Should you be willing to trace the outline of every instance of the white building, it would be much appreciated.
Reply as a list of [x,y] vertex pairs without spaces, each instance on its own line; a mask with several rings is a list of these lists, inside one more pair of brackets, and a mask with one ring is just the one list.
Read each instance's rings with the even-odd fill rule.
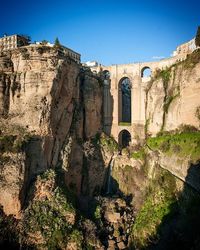
[[191,53],[197,48],[195,44],[195,38],[193,38],[193,39],[188,42],[187,42],[183,44],[179,45],[173,53],[173,56],[182,55],[190,54]]

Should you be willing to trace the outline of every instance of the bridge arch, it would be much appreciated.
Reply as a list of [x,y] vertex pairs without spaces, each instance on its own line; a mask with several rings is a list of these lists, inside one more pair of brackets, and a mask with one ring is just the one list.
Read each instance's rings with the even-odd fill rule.
[[130,80],[128,77],[124,77],[120,79],[118,87],[118,120],[119,124],[122,123],[131,123],[131,93],[132,85]]
[[146,78],[149,77],[147,78],[151,77],[152,73],[152,71],[150,67],[146,66],[144,66],[141,70],[141,78],[145,78],[144,77]]
[[124,148],[129,146],[131,142],[131,135],[129,131],[125,129],[123,130],[121,130],[118,136],[118,142],[121,148]]

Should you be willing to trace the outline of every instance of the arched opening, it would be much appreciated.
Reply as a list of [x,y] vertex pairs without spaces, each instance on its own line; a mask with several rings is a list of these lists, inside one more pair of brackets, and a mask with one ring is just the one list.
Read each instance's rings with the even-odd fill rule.
[[110,79],[110,72],[108,70],[104,70],[102,73],[103,75],[103,79],[106,80]]
[[131,134],[126,130],[122,130],[119,134],[119,136],[118,141],[121,148],[124,148],[129,146],[131,141]]
[[146,66],[147,67],[143,67],[141,71],[141,77],[144,78],[150,78],[152,73],[150,68]]
[[119,99],[118,101],[119,105],[119,123],[131,123],[131,83],[129,78],[127,77],[125,77],[121,79],[119,83]]

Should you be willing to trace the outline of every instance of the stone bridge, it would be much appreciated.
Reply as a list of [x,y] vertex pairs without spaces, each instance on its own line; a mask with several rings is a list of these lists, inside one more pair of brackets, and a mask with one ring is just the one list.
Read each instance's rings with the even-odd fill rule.
[[123,146],[130,142],[133,143],[139,138],[144,139],[145,113],[145,106],[146,94],[145,90],[148,83],[158,69],[162,70],[185,58],[178,56],[173,57],[155,62],[151,62],[127,64],[115,65],[107,66],[99,65],[91,68],[92,71],[96,73],[102,72],[104,77],[104,108],[103,106],[104,114],[104,130],[107,134],[112,135],[119,144]]

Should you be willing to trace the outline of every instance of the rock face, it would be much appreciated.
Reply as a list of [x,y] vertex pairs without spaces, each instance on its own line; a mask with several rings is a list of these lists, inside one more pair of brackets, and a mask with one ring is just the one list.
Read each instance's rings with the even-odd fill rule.
[[129,202],[119,198],[104,198],[98,202],[102,203],[101,204],[102,209],[100,219],[102,224],[103,224],[100,228],[99,237],[102,238],[102,242],[107,246],[107,249],[127,249],[128,240],[131,228],[131,224],[132,225],[134,221],[135,213],[133,206],[130,205]]
[[[77,173],[82,172],[83,158],[83,141],[89,140],[101,131],[101,119],[102,91],[99,79],[93,75],[90,71],[86,71],[73,60],[65,56],[58,50],[44,46],[30,46],[15,50],[10,53],[2,54],[0,58],[0,94],[1,136],[10,135],[14,132],[18,138],[20,133],[27,136],[27,142],[25,147],[17,153],[13,152],[11,157],[13,163],[1,161],[1,178],[7,180],[1,184],[0,192],[1,202],[5,212],[8,214],[18,214],[23,203],[24,193],[30,182],[40,173],[49,168],[53,168],[61,161],[65,169],[70,168],[74,168]],[[75,183],[79,193],[83,184],[79,173]],[[66,182],[70,185],[70,178],[66,172]],[[5,157],[8,150],[5,150],[5,152],[1,153],[1,157]],[[13,190],[9,187],[12,181]],[[98,161],[95,166],[98,168]]]
[[21,196],[21,191],[23,187],[24,180],[25,164],[25,155],[22,153],[15,154],[7,153],[2,157],[1,155],[0,160],[1,160],[0,185],[0,204],[3,205],[4,210],[5,214],[14,214],[19,217],[19,212],[21,208],[21,204],[20,200]]
[[170,68],[157,74],[157,76],[152,81],[149,85],[147,92],[146,109],[146,116],[147,132],[153,136],[162,130],[166,130],[168,131],[173,130],[177,128],[182,124],[194,126],[198,128],[200,123],[196,113],[200,105],[199,95],[200,89],[200,83],[199,76],[200,66],[199,59],[195,62],[196,58],[199,58],[199,51],[197,51],[193,54],[189,55],[189,57],[183,62],[170,67]]
[[[142,206],[145,191],[157,165],[163,167],[182,180],[200,190],[198,178],[193,178],[200,165],[192,165],[192,173],[188,179],[188,171],[191,158],[185,159],[170,153],[174,149],[181,154],[184,138],[178,148],[175,142],[171,149],[168,138],[159,153],[157,142],[153,144],[155,148],[154,152],[142,146],[143,140],[137,140],[139,144],[121,151],[113,138],[102,133],[102,112],[103,92],[101,78],[64,55],[60,50],[39,45],[35,46],[31,45],[0,55],[0,203],[3,216],[13,215],[22,221],[29,230],[25,237],[34,245],[40,244],[42,249],[48,249],[52,237],[60,249],[80,249],[83,235],[85,247],[97,247],[94,249],[126,249],[129,243],[130,230],[135,219],[135,214]],[[200,64],[198,60],[191,64],[191,57],[184,62],[157,73],[147,87],[146,100],[146,127],[134,127],[143,134],[155,136],[159,132],[175,130],[182,124],[199,128],[200,116],[200,104],[198,94],[200,86],[199,76]],[[71,206],[60,188],[62,185],[76,197],[82,212],[93,218],[93,222],[87,219],[78,222],[75,208]],[[193,138],[195,163],[199,160],[197,139]],[[77,234],[77,224],[82,229],[82,235]],[[36,231],[32,232],[33,225],[37,225]],[[114,197],[102,198],[101,194]],[[79,237],[79,246],[74,244]],[[43,234],[47,228],[49,234]],[[45,173],[50,173],[45,178]]]

